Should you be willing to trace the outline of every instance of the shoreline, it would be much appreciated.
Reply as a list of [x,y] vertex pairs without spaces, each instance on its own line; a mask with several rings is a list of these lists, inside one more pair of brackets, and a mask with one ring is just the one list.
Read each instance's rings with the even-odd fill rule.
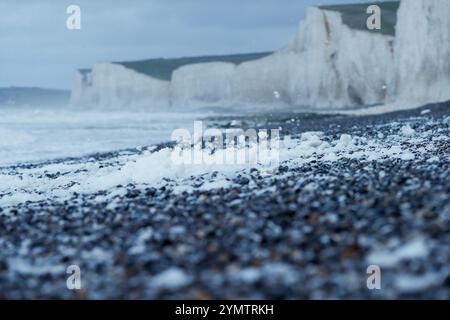
[[[269,129],[284,127],[281,132],[282,136],[310,131],[317,131],[328,130],[332,127],[336,127],[340,126],[343,130],[351,127],[355,123],[373,125],[396,119],[404,118],[417,117],[421,116],[423,111],[430,111],[427,115],[436,116],[441,116],[447,114],[447,109],[450,108],[450,101],[445,102],[428,104],[424,106],[404,109],[378,114],[348,114],[337,111],[333,112],[315,113],[307,111],[300,113],[283,109],[281,113],[278,113],[274,110],[269,110],[262,116],[254,115],[250,113],[244,116],[227,115],[211,116],[199,119],[206,123],[207,127],[222,128],[220,129],[230,128],[226,120],[233,119],[250,120],[251,126],[243,122],[242,129],[246,129],[253,128],[258,129],[262,128]],[[15,164],[0,166],[0,170],[5,170],[11,168],[34,168],[41,167],[48,164],[55,164],[65,162],[82,162],[92,158],[100,160],[119,156],[121,154],[135,154],[140,152],[139,148],[126,148],[108,152],[92,153],[80,156],[64,157],[40,161],[33,161],[23,164]],[[167,147],[172,147],[175,143],[166,141],[146,146],[140,147],[143,150],[155,149],[152,151],[157,151]],[[267,122],[262,126],[253,120],[253,117],[264,118]],[[279,120],[280,115],[288,119]],[[295,123],[291,123],[290,119],[296,119]]]

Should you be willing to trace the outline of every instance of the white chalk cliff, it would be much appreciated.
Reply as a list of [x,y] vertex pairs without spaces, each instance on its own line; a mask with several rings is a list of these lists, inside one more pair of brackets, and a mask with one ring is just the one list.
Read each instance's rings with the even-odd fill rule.
[[393,67],[392,60],[392,45],[393,37],[352,29],[343,23],[341,16],[338,12],[321,10],[313,8],[308,11],[307,19],[301,23],[297,36],[289,49],[298,55],[296,63],[289,68],[289,90],[293,104],[322,107],[341,107],[359,105],[369,105],[383,102],[386,96],[388,74]]
[[231,82],[235,69],[234,63],[216,62],[209,63],[201,63],[183,66],[173,72],[171,83],[171,104],[175,106],[194,107],[201,105],[210,105],[208,106],[222,105],[228,102],[231,96]]
[[438,102],[450,100],[450,0],[403,0],[398,13],[397,34],[395,45],[394,69],[389,95],[391,101],[397,100],[402,102],[420,105],[431,102]]
[[71,104],[75,106],[89,107],[93,106],[100,107],[140,107],[149,108],[157,110],[169,107],[170,101],[170,82],[152,78],[118,64],[106,63],[96,64],[91,72],[76,72],[71,99]]
[[314,8],[309,9],[305,20],[300,23],[299,30],[291,43],[281,50],[263,58],[238,64],[227,62],[213,62],[185,65],[173,71],[170,81],[163,81],[116,64],[97,64],[90,73],[77,73],[72,94],[72,105],[109,106],[127,107],[134,104],[152,109],[169,108],[186,108],[204,106],[287,105],[320,108],[340,108],[396,102],[401,103],[422,104],[450,100],[450,0],[402,0],[398,12],[395,36],[354,29],[344,23],[342,15],[337,11]]

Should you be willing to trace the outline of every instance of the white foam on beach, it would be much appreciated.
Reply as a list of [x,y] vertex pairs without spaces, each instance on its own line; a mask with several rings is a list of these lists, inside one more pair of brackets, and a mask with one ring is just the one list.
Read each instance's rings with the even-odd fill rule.
[[[103,161],[92,160],[85,162],[68,161],[30,169],[0,169],[0,206],[12,206],[29,201],[33,202],[49,199],[67,200],[75,194],[90,194],[107,190],[107,195],[99,195],[97,201],[108,201],[117,195],[125,193],[124,188],[117,188],[118,185],[125,186],[131,183],[140,186],[148,186],[159,187],[164,185],[173,188],[175,192],[191,191],[195,189],[206,190],[231,187],[237,174],[248,175],[251,168],[258,168],[262,174],[270,176],[277,173],[279,162],[267,157],[263,163],[239,164],[217,164],[212,161],[207,164],[187,164],[174,162],[172,156],[177,149],[166,148],[156,152],[146,151],[140,154],[130,155],[126,154]],[[324,162],[334,162],[343,159],[357,159],[361,161],[382,161],[388,159],[399,159],[407,162],[415,159],[414,144],[426,144],[428,152],[432,153],[433,147],[431,141],[449,140],[447,136],[436,136],[432,130],[406,138],[401,132],[373,140],[343,134],[339,139],[330,141],[320,132],[303,133],[299,139],[287,137],[279,144],[279,160],[294,168],[313,161]],[[257,145],[241,150],[252,158],[258,150]],[[216,160],[209,150],[200,150],[205,159]],[[199,186],[194,186],[193,180],[204,175],[204,183]],[[237,151],[228,148],[224,153]],[[403,142],[408,142],[408,147],[401,146]],[[51,174],[60,173],[56,178]]]
[[407,137],[411,137],[416,133],[414,129],[410,127],[412,126],[408,125],[405,125],[407,126],[402,127],[401,131],[404,136]]

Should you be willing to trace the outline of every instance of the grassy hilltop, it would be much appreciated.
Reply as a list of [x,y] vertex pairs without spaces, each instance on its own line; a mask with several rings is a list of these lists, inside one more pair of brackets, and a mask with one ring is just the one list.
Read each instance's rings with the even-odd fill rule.
[[237,54],[231,55],[206,56],[196,57],[189,57],[170,59],[166,59],[160,58],[129,62],[114,62],[136,71],[145,74],[157,79],[170,81],[172,76],[173,71],[180,67],[191,64],[211,62],[226,62],[233,63],[237,65],[249,61],[259,59],[268,55],[272,52],[265,52],[263,53]]

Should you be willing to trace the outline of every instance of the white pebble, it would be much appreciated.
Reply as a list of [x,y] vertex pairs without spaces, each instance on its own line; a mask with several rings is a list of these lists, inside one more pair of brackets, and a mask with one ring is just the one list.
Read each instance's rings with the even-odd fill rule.
[[167,270],[159,274],[153,278],[153,284],[157,287],[161,289],[165,289],[174,290],[178,289],[187,285],[191,282],[191,278],[182,270],[178,268],[174,267]]

